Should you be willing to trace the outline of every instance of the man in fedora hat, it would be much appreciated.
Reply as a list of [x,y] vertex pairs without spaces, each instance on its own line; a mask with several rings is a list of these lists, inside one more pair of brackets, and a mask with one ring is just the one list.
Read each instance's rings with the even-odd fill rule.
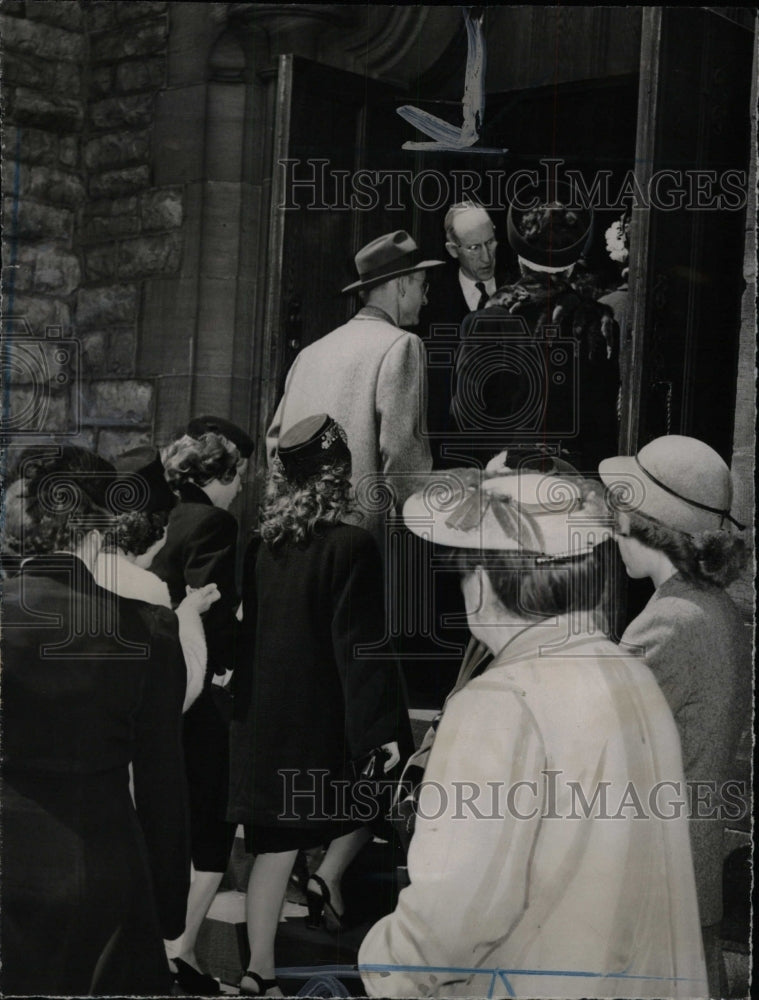
[[612,312],[585,295],[572,283],[572,271],[590,243],[593,225],[593,211],[574,206],[571,188],[558,182],[548,190],[540,186],[521,189],[508,211],[507,237],[519,260],[520,278],[497,289],[485,308],[469,314],[463,323],[455,367],[456,388],[450,408],[461,435],[460,442],[469,459],[479,466],[504,445],[552,447],[584,471],[594,471],[605,450],[616,450],[617,434],[616,400],[618,381],[616,330]]
[[418,324],[420,311],[426,300],[426,271],[443,263],[439,260],[425,260],[409,234],[403,230],[380,236],[361,249],[354,258],[359,279],[342,289],[343,294],[358,292],[364,304],[349,322],[302,350],[288,373],[284,392],[267,433],[267,453],[270,464],[275,454],[280,436],[299,421],[315,413],[328,412],[345,430],[353,459],[352,477],[361,525],[374,533],[383,551],[385,512],[413,492],[415,475],[429,471],[432,462],[426,432],[426,385],[423,346],[419,337],[403,328]]

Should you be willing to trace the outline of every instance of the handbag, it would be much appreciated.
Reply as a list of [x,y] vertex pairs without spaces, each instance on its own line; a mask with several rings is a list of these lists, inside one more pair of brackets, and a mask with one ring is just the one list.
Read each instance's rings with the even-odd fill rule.
[[[391,838],[393,834],[390,818],[393,796],[398,778],[399,764],[389,772],[385,773],[385,764],[389,755],[388,751],[379,746],[347,764],[345,776],[351,785],[356,805],[360,808],[362,821],[375,834],[385,839]],[[371,817],[363,820],[363,813],[371,807]]]
[[[445,710],[445,703],[442,711],[433,719],[419,747],[408,759],[403,769],[394,794],[389,813],[389,822],[404,851],[407,852],[414,832],[416,816],[425,772],[434,741],[436,732]],[[456,683],[447,697],[446,702],[456,693],[462,689],[471,678],[486,669],[492,661],[492,653],[480,642],[472,637],[465,653]]]

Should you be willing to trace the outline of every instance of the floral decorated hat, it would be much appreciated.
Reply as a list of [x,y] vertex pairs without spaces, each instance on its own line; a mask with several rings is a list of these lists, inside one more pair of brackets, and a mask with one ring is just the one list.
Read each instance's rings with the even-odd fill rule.
[[345,432],[341,426],[327,414],[323,413],[305,418],[294,425],[280,437],[277,454],[285,475],[290,480],[298,484],[303,484],[310,478],[319,474],[325,465],[344,463],[350,468],[351,456]]

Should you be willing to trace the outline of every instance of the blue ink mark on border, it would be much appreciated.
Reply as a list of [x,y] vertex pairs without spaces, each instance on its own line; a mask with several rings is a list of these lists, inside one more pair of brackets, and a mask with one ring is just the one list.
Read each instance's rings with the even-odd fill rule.
[[556,970],[489,967],[484,966],[470,967],[421,966],[363,963],[358,968],[359,973],[368,972],[391,973],[395,972],[420,973],[429,972],[439,974],[468,975],[491,975],[491,983],[488,996],[492,996],[496,978],[500,978],[511,996],[516,996],[507,977],[514,976],[575,977],[574,978],[639,980],[665,982],[702,982],[702,980],[689,977],[663,976],[631,973],[627,971],[609,972],[596,972],[584,970]]

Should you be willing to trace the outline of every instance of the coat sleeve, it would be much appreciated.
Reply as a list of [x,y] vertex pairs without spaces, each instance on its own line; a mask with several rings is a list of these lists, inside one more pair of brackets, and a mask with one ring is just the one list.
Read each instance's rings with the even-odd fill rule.
[[[465,688],[450,699],[437,732],[423,782],[415,830],[408,854],[409,886],[402,891],[395,911],[381,920],[368,933],[358,953],[359,970],[369,997],[434,997],[447,984],[458,983],[456,995],[487,996],[491,975],[476,970],[490,965],[488,958],[494,944],[508,938],[528,905],[531,889],[531,864],[542,811],[541,769],[545,767],[545,746],[532,717],[514,693],[487,684]],[[517,787],[520,791],[509,804],[509,790]]]
[[382,469],[400,504],[414,491],[418,478],[433,468],[426,423],[427,391],[424,347],[421,340],[415,334],[407,333],[397,339],[384,357],[378,375],[376,393],[376,404],[379,432],[379,450]]
[[299,359],[297,357],[287,375],[283,393],[266,434],[266,447],[267,463],[270,468],[272,461],[276,453],[280,436],[281,436],[285,409],[285,403],[290,383]]
[[406,695],[399,664],[386,632],[383,573],[379,551],[373,538],[368,532],[355,528],[345,532],[333,565],[331,586],[333,598],[332,641],[345,702],[346,736],[350,757],[354,759],[385,743],[397,740],[408,753],[412,747]]
[[246,550],[243,565],[242,592],[242,619],[236,637],[233,675],[231,685],[234,700],[233,719],[240,721],[244,720],[250,706],[253,686],[254,658],[258,612],[258,601],[256,583],[256,568],[259,551],[262,543],[260,537],[256,536],[251,541]]
[[198,525],[186,542],[183,555],[184,563],[183,570],[185,583],[195,589],[213,582],[218,586],[221,596],[203,616],[203,620],[208,650],[208,668],[212,673],[222,675],[233,666],[238,623],[235,615],[239,602],[236,588],[235,571],[237,533],[237,523],[232,515],[218,508],[209,508],[207,515]]
[[700,658],[700,617],[691,611],[686,603],[675,598],[666,598],[655,601],[653,609],[649,604],[628,627],[622,637],[620,645],[627,651],[644,657],[646,663],[653,674],[666,698],[674,717],[682,723],[682,714],[691,699],[690,664]]
[[133,763],[135,804],[146,842],[163,936],[167,940],[177,938],[184,928],[190,869],[188,810],[182,739],[182,710],[186,685],[186,672],[179,640],[177,619],[173,612],[152,607],[153,626],[142,701],[136,718]]

